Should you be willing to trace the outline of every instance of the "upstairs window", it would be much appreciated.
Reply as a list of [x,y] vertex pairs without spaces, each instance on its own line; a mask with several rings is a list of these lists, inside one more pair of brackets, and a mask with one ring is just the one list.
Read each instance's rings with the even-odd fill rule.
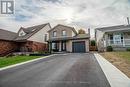
[[53,37],[56,37],[57,36],[57,32],[55,30],[53,33]]
[[67,35],[65,30],[62,31],[62,36],[66,36]]

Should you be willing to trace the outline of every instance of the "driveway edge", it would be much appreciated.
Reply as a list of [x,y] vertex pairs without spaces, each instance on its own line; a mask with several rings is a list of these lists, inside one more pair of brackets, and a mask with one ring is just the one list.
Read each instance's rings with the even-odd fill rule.
[[103,71],[111,86],[112,87],[130,87],[130,79],[122,72],[109,62],[99,54],[98,53],[94,53],[94,55],[97,60]]
[[53,54],[53,55],[46,56],[39,58],[30,60],[23,62],[15,64],[1,68],[0,67],[0,71],[4,70],[18,66],[32,62],[42,59],[50,57],[55,55],[57,54]]

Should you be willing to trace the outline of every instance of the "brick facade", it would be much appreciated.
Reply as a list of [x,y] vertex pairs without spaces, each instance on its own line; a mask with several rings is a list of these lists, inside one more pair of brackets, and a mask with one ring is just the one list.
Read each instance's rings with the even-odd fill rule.
[[43,43],[33,42],[32,45],[32,51],[43,51],[47,50],[47,44]]
[[47,50],[47,44],[43,43],[36,42],[30,41],[26,41],[28,42],[21,43],[21,42],[16,44],[20,45],[19,46],[19,48],[18,49],[22,52],[30,52],[43,51]]
[[28,41],[24,43],[20,42],[21,43],[18,43],[11,41],[0,40],[0,56],[4,56],[12,52],[16,52],[14,51],[19,52],[31,52],[46,51],[48,49],[47,46],[47,44],[43,43],[34,42],[30,41]]
[[0,56],[3,56],[7,54],[16,50],[17,46],[15,42],[10,41],[0,40]]

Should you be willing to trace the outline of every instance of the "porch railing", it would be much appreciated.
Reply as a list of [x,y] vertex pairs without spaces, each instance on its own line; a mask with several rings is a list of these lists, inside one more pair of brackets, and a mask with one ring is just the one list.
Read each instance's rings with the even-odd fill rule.
[[117,46],[126,47],[130,47],[130,39],[121,39],[120,41],[118,40],[108,40],[106,44],[108,46]]

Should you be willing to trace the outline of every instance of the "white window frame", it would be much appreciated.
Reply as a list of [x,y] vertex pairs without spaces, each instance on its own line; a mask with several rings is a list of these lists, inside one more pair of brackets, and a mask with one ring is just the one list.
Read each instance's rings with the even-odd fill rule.
[[[122,38],[121,40],[122,34],[120,33],[115,33],[114,32],[113,37],[114,44],[118,45],[122,44]],[[123,39],[124,39],[124,38],[123,37]]]
[[67,36],[67,34],[66,30],[63,30],[62,32],[62,36]]
[[57,31],[53,31],[53,37],[56,37],[57,35]]

